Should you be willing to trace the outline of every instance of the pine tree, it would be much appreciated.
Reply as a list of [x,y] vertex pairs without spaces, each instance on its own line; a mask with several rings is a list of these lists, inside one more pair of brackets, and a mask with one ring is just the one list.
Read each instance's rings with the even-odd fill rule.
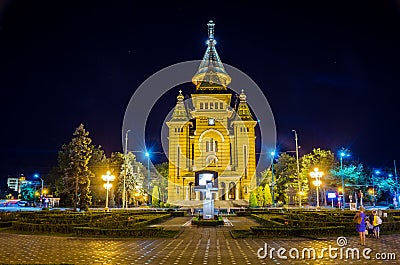
[[268,206],[272,205],[272,198],[270,190],[270,188],[267,184],[266,186],[265,184],[263,192],[264,198],[264,203],[265,205],[263,206]]
[[136,161],[136,156],[130,152],[125,155],[122,155],[126,158],[121,166],[118,187],[118,191],[123,197],[123,188],[124,177],[125,175],[126,203],[133,202],[135,199],[137,203],[138,198],[143,197],[144,193],[143,185],[144,181],[144,168],[142,164]]
[[250,193],[249,206],[252,207],[257,207],[258,205],[257,198],[255,192],[256,191],[253,191],[251,192]]
[[258,206],[263,207],[261,206],[266,206],[264,198],[264,193],[263,186],[258,186],[256,190],[255,191],[256,198],[257,200]]
[[63,177],[63,193],[69,197],[73,204],[74,210],[76,210],[78,203],[81,210],[87,210],[89,205],[91,204],[90,187],[90,178],[93,174],[89,169],[88,165],[92,155],[93,149],[92,141],[88,133],[84,128],[83,124],[80,124],[74,132],[71,142],[63,147],[59,154],[59,159],[60,167]]
[[152,195],[152,206],[155,207],[159,207],[160,205],[160,197],[159,199],[160,195],[159,188],[156,184],[153,188]]

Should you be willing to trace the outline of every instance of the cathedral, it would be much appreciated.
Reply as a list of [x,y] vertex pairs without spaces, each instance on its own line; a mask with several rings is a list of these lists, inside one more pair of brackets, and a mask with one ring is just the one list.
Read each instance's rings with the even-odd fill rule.
[[[216,42],[214,38],[214,21],[208,21],[208,34],[207,49],[198,69],[193,77],[192,81],[196,88],[195,93],[191,94],[191,104],[187,104],[180,90],[177,98],[177,102],[170,119],[167,123],[169,130],[169,171],[168,202],[177,205],[194,205],[203,199],[203,194],[194,188],[204,185],[211,181],[214,188],[218,188],[218,192],[213,195],[217,205],[244,205],[249,201],[250,193],[256,186],[255,128],[257,124],[249,108],[244,89],[239,96],[227,90],[231,80],[220,59],[216,49]],[[223,204],[223,201],[230,201],[232,204]]]

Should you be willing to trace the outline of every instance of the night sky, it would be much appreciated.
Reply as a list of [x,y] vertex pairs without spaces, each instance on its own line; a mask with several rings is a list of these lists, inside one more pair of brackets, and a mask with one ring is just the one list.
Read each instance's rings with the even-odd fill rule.
[[[302,154],[309,152],[315,147],[328,148],[336,151],[343,147],[350,149],[354,159],[372,167],[392,166],[394,158],[400,162],[399,102],[400,78],[400,1],[262,1],[267,3],[261,4],[244,1],[220,3],[213,1],[168,1],[162,4],[150,1],[146,4],[138,1],[28,1],[0,1],[0,82],[1,100],[0,177],[4,179],[9,175],[41,173],[46,174],[57,162],[57,153],[63,143],[69,142],[76,127],[82,122],[89,131],[94,143],[103,147],[107,155],[114,151],[122,151],[121,130],[125,109],[136,88],[153,73],[175,63],[202,58],[206,48],[208,19],[214,20],[218,51],[222,61],[243,70],[261,87],[273,110],[277,128],[278,148],[282,151],[295,150],[292,128],[297,130]],[[170,99],[163,99],[163,106],[172,107],[176,103],[175,91]],[[148,138],[156,140],[160,132],[156,128]]]

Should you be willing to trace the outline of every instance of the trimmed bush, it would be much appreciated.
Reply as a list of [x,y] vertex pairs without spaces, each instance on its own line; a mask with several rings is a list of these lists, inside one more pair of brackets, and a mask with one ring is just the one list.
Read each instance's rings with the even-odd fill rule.
[[74,229],[74,233],[78,236],[96,236],[119,237],[153,237],[157,236],[163,231],[162,227],[151,228],[131,229],[105,229],[94,227],[75,227]]
[[330,227],[316,227],[298,228],[280,227],[276,228],[270,227],[251,227],[252,232],[257,236],[268,237],[293,237],[304,236],[311,237],[326,236],[339,235],[343,235],[343,231],[344,227],[342,226],[332,226]]
[[194,217],[192,220],[191,224],[193,225],[202,226],[213,226],[224,225],[224,222],[222,217],[220,216],[218,216],[217,219],[205,219],[207,220],[198,217]]

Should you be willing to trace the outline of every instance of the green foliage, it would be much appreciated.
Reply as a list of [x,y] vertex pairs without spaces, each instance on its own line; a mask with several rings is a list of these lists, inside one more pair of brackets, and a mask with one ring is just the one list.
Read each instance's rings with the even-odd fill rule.
[[155,165],[155,167],[157,171],[156,178],[152,181],[158,184],[160,195],[160,200],[164,202],[166,202],[168,198],[168,182],[169,166],[168,162],[166,162],[159,164]]
[[71,142],[63,145],[62,149],[59,153],[59,165],[63,178],[63,194],[68,197],[73,204],[75,211],[78,205],[83,210],[87,210],[89,205],[91,204],[90,187],[90,179],[93,174],[88,167],[90,159],[91,159],[94,147],[88,132],[84,129],[84,125],[80,124],[74,133]]
[[20,192],[22,201],[23,200],[30,201],[34,201],[35,197],[35,192],[36,190],[34,186],[30,185],[27,183],[23,183],[21,186],[21,190]]
[[303,156],[300,160],[301,172],[300,170],[301,182],[301,188],[305,191],[311,190],[313,192],[308,195],[310,201],[316,201],[316,193],[314,185],[312,185],[313,181],[310,174],[316,166],[319,170],[319,171],[324,173],[320,189],[321,193],[322,193],[320,197],[325,205],[327,204],[325,193],[328,188],[332,188],[332,177],[330,174],[331,170],[337,165],[334,155],[330,150],[324,150],[317,148],[310,153]]
[[139,205],[142,201],[145,194],[144,189],[144,182],[146,170],[142,164],[136,160],[136,156],[133,153],[129,152],[125,155],[122,154],[122,161],[121,166],[119,172],[119,179],[117,191],[121,195],[121,199],[123,195],[123,191],[124,179],[125,178],[126,197],[128,204],[135,204]]
[[160,207],[160,201],[159,197],[160,197],[159,189],[157,185],[156,184],[153,188],[152,193],[152,206],[155,207]]
[[250,192],[249,206],[252,207],[257,207],[258,205],[258,203],[257,198],[255,192],[257,191],[254,191]]
[[258,186],[255,190],[256,199],[257,199],[258,206],[262,206],[260,207],[267,205],[265,204],[264,195],[264,191],[263,186],[259,185],[261,186]]
[[272,197],[270,189],[271,188],[267,185],[265,185],[263,191],[264,199],[263,197],[265,206],[269,206],[272,205]]

